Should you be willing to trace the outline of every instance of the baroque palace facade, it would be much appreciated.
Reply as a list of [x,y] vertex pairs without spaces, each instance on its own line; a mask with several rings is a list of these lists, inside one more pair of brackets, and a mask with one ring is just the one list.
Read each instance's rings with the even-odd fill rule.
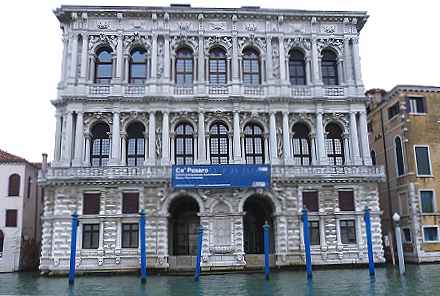
[[[40,182],[45,187],[41,271],[64,272],[69,268],[71,216],[77,210],[79,220],[76,264],[79,271],[126,270],[139,268],[139,211],[143,209],[146,215],[147,264],[149,268],[176,270],[193,267],[199,224],[204,228],[202,269],[240,269],[263,265],[263,223],[270,224],[272,262],[277,266],[304,264],[301,210],[306,206],[309,212],[313,264],[347,264],[368,262],[364,217],[365,206],[371,208],[374,255],[376,262],[384,262],[377,183],[385,178],[383,168],[372,166],[368,143],[366,104],[361,76],[358,37],[368,17],[365,12],[340,12],[261,9],[255,6],[236,9],[193,8],[188,5],[172,5],[168,7],[116,7],[64,6],[54,11],[61,24],[64,45],[61,80],[58,87],[58,98],[51,103],[56,107],[56,127],[54,160],[48,169],[42,171]],[[202,165],[203,164],[270,164],[271,184],[270,188],[178,189],[171,186],[172,165]]]

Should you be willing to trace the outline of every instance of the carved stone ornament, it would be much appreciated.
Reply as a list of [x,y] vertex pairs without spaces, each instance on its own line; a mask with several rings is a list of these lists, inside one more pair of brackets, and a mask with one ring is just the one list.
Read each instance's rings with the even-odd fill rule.
[[182,23],[178,23],[178,30],[182,32],[187,32],[191,31],[191,23],[187,22],[180,22]]
[[319,38],[321,39],[317,39],[317,46],[319,51],[321,51],[323,49],[328,47],[333,48],[339,51],[340,52],[342,52],[343,45],[343,41],[342,39],[326,38]]
[[288,38],[284,40],[284,44],[286,55],[292,48],[296,47],[304,49],[305,51],[309,51],[311,48],[311,41],[309,38],[305,38],[300,36],[296,36],[298,37]]
[[121,112],[120,118],[121,120],[122,126],[125,127],[131,122],[136,120],[141,122],[145,124],[147,123],[148,125],[148,114],[143,112],[131,111],[133,112]]
[[265,50],[266,52],[266,38],[256,37],[252,34],[249,35],[251,36],[243,37],[242,37],[238,40],[239,44],[240,51],[242,51],[245,47],[250,46],[256,46],[262,50],[264,54]]
[[331,122],[337,122],[341,123],[344,127],[344,129],[348,131],[349,129],[349,121],[348,117],[346,113],[325,113],[323,117],[324,126]]
[[189,45],[194,51],[195,55],[198,51],[198,39],[196,36],[192,36],[180,35],[179,36],[175,36],[171,38],[170,42],[171,48],[174,52],[181,46],[185,45]]
[[107,30],[111,29],[111,26],[109,22],[107,21],[99,21],[97,24],[97,28],[101,30]]
[[309,131],[312,132],[313,132],[314,126],[314,114],[308,113],[293,113],[289,118],[289,126],[291,126],[296,123],[299,122],[305,122],[311,130]]
[[332,34],[334,34],[336,31],[336,26],[332,24],[328,24],[324,25],[321,25],[321,33]]
[[118,40],[116,35],[111,35],[101,34],[99,35],[93,35],[89,36],[89,50],[91,50],[95,48],[99,43],[108,44],[115,51],[118,43]]
[[164,41],[165,40],[161,39],[159,41],[158,39],[157,62],[157,76],[159,79],[163,77],[164,75],[164,49],[165,51]]
[[273,40],[272,42],[272,66],[273,69],[272,74],[273,78],[278,79],[280,78],[280,67],[279,46],[278,41],[274,42]]
[[205,53],[208,54],[210,49],[217,45],[219,45],[225,48],[229,55],[232,48],[232,39],[231,37],[223,36],[211,36],[206,38],[205,39]]
[[216,31],[225,31],[227,26],[226,23],[227,22],[209,22],[207,28],[209,29],[207,30]]
[[252,23],[249,23],[245,25],[245,30],[250,32],[254,32],[257,31],[257,28],[256,24]]
[[123,39],[124,49],[128,50],[132,48],[133,46],[138,45],[145,48],[148,53],[151,46],[151,40],[148,36],[144,36],[140,35],[137,31],[131,35],[125,35]]

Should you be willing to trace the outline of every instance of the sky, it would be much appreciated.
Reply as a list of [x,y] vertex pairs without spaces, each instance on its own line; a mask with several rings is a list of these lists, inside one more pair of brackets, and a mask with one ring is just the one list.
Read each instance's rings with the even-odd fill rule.
[[4,150],[32,161],[41,161],[41,153],[48,153],[49,160],[53,159],[53,153],[55,126],[55,110],[50,101],[56,99],[56,88],[60,77],[62,46],[62,37],[58,21],[52,11],[63,4],[86,5],[134,5],[167,6],[171,3],[190,3],[194,7],[221,7],[260,6],[264,8],[278,8],[320,10],[356,10],[367,11],[370,16],[360,35],[360,50],[363,80],[366,88],[382,88],[389,90],[397,84],[415,84],[440,86],[440,37],[438,21],[440,2],[436,0],[379,0],[323,0],[289,1],[283,0],[260,1],[224,0],[220,2],[212,1],[145,0],[141,1],[126,0],[76,1],[71,0],[55,1],[32,0],[26,1],[15,0],[2,2],[2,15],[0,19],[0,101],[0,149]]

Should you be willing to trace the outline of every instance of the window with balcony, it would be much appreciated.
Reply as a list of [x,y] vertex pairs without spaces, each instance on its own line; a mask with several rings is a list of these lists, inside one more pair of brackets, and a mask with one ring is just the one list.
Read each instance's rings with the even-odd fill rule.
[[122,248],[138,248],[139,244],[139,227],[138,223],[123,223],[122,226]]
[[431,190],[421,190],[420,193],[421,207],[422,213],[434,213],[435,211],[435,205],[434,192]]
[[252,48],[247,48],[243,50],[242,62],[243,66],[243,84],[250,86],[260,85],[261,83],[260,57],[258,51]]
[[355,220],[341,220],[339,221],[340,229],[341,243],[344,244],[355,244],[357,240],[356,241],[356,237]]
[[194,130],[191,124],[185,122],[177,125],[175,129],[175,165],[184,165],[193,164],[194,160]]
[[145,135],[144,137],[145,130],[145,126],[140,122],[137,121],[130,124],[127,128],[127,139],[126,146],[127,144],[126,151],[127,155],[126,156],[128,166],[143,166],[145,159]]
[[98,224],[83,224],[82,241],[82,248],[85,249],[98,249],[99,247],[99,241],[100,225]]
[[96,54],[95,67],[95,73],[94,82],[97,84],[110,84],[112,78],[113,68],[113,64],[112,51],[110,48],[104,47],[99,50]]
[[20,194],[20,175],[16,174],[13,174],[9,176],[8,189],[8,196],[19,196]]
[[122,198],[122,213],[125,214],[137,214],[139,211],[139,193],[135,192],[124,192]]
[[17,227],[17,222],[18,210],[14,209],[6,209],[5,222],[5,227]]
[[321,68],[322,78],[323,84],[327,86],[333,86],[338,85],[338,76],[337,61],[337,57],[335,53],[331,50],[330,49],[326,49],[322,51]]
[[84,193],[83,196],[83,215],[98,215],[100,211],[100,194],[98,193]]
[[263,129],[257,124],[251,123],[244,126],[244,139],[245,159],[247,164],[263,164],[265,160],[264,157],[264,138]]
[[176,51],[175,70],[175,79],[176,85],[181,86],[192,86],[193,82],[194,71],[193,67],[194,62],[193,51],[190,49],[185,47],[179,49]]
[[227,126],[221,122],[213,123],[210,129],[210,133],[209,137],[210,145],[210,158],[212,164],[227,164],[229,161],[229,132]]
[[327,155],[330,165],[344,165],[345,161],[345,155],[342,134],[343,136],[343,132],[339,125],[335,123],[329,123],[325,129],[327,134],[326,143]]
[[426,101],[425,97],[408,97],[407,101],[408,107],[407,106],[408,110],[409,113],[420,114],[425,114],[427,111],[426,105]]
[[304,53],[296,49],[294,49],[290,51],[289,56],[289,62],[288,66],[289,70],[289,78],[291,85],[305,85],[306,83],[306,77],[305,60]]
[[416,166],[417,172],[417,176],[422,176],[420,177],[427,176],[431,176],[432,174],[431,163],[430,158],[429,147],[427,146],[414,146],[415,152]]
[[147,79],[147,71],[148,67],[147,58],[148,58],[145,49],[135,49],[130,52],[129,72],[129,83],[132,84],[144,84]]
[[93,167],[99,167],[106,166],[109,160],[110,152],[111,141],[109,137],[110,131],[109,126],[103,122],[99,122],[92,127],[91,134],[92,137],[91,142],[91,148],[90,158],[91,158],[90,162]]
[[223,85],[227,84],[227,64],[226,53],[223,49],[219,48],[212,48],[209,53],[209,83],[215,85]]
[[296,165],[311,165],[311,148],[309,135],[310,133],[309,128],[305,124],[301,123],[296,123],[292,129],[292,144],[294,163]]

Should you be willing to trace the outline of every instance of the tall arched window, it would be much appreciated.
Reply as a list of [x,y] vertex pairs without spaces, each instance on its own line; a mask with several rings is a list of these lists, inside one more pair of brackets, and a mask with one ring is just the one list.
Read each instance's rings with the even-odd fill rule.
[[145,139],[144,135],[145,129],[144,125],[140,122],[134,122],[129,125],[127,129],[127,145],[126,149],[127,157],[127,166],[142,166],[144,162],[145,158]]
[[209,55],[209,83],[212,84],[222,85],[227,83],[227,72],[226,53],[223,49],[219,48],[215,48],[210,50]]
[[0,230],[0,253],[3,253],[4,239],[4,234],[2,230]]
[[395,144],[396,160],[397,172],[399,176],[403,175],[404,173],[404,165],[403,152],[401,140],[399,137],[396,137],[395,140]]
[[20,175],[16,174],[13,174],[9,176],[8,191],[8,196],[19,196],[20,194]]
[[322,75],[322,80],[324,85],[338,85],[338,78],[337,61],[337,57],[335,53],[331,50],[327,49],[322,51],[321,69]]
[[212,164],[227,164],[229,161],[229,141],[228,130],[227,126],[222,123],[218,122],[211,125],[210,130],[210,158]]
[[185,86],[189,86],[193,84],[193,52],[191,49],[184,47],[176,51],[175,72],[175,81],[177,85]]
[[194,130],[191,124],[184,122],[176,126],[175,131],[175,165],[184,165],[193,164],[194,160]]
[[293,85],[304,85],[306,84],[306,80],[305,59],[304,55],[301,51],[294,49],[290,51],[289,56],[289,75],[290,83]]
[[134,84],[144,84],[147,78],[147,55],[145,50],[143,49],[135,49],[133,50],[132,50],[130,55],[129,76],[129,83]]
[[293,153],[294,163],[297,165],[311,165],[311,148],[310,144],[309,133],[310,133],[308,128],[305,124],[301,123],[296,123],[292,129],[292,141]]
[[264,155],[264,138],[263,129],[258,125],[253,123],[249,123],[244,128],[244,138],[245,158],[247,164],[261,164],[265,162]]
[[243,50],[243,83],[246,85],[257,85],[261,84],[260,62],[259,58],[259,54],[255,49],[251,48],[246,48],[248,49]]
[[110,84],[112,77],[113,70],[112,67],[112,62],[113,64],[112,57],[112,50],[109,48],[105,47],[100,49],[97,53],[95,63],[95,77],[94,82],[98,84]]
[[91,145],[91,151],[90,155],[91,159],[91,166],[97,167],[106,166],[108,162],[110,154],[110,150],[111,142],[109,136],[110,130],[108,125],[103,122],[99,122],[93,126],[91,132],[92,136]]
[[326,127],[327,138],[326,141],[327,154],[329,161],[329,165],[343,165],[345,161],[343,141],[342,135],[343,133],[341,128],[335,123],[329,123]]

